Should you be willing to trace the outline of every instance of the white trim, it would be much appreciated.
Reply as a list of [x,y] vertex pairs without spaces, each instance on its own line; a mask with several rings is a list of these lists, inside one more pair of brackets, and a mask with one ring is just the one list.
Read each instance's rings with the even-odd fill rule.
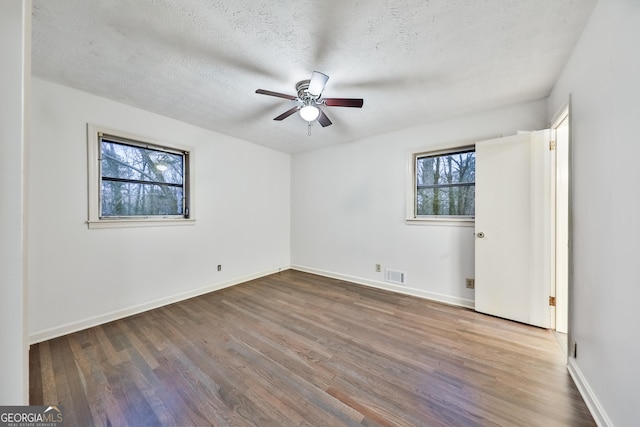
[[600,427],[614,427],[613,423],[606,413],[578,366],[575,359],[570,358],[567,367],[569,373],[596,423]]
[[557,111],[554,115],[550,122],[550,129],[556,129],[561,123],[565,118],[569,117],[570,113],[571,105],[571,93],[567,99]]
[[182,218],[178,219],[174,218],[146,218],[144,219],[107,219],[87,221],[88,228],[93,229],[116,228],[150,227],[165,226],[176,226],[195,225],[195,219],[189,218]]
[[170,296],[165,297],[152,301],[102,314],[100,315],[35,332],[29,335],[29,345],[37,343],[72,333],[109,322],[117,320],[164,306],[202,295],[236,285],[288,269],[290,267],[287,266],[279,268],[275,268],[259,272],[228,280],[224,282],[216,283],[197,289]]
[[446,295],[398,285],[394,285],[390,283],[377,281],[318,269],[299,265],[291,265],[291,269],[354,283],[407,295],[418,297],[430,300],[471,309],[474,309],[474,302],[473,300]]
[[[88,206],[88,218],[86,222],[89,229],[100,228],[123,228],[174,225],[195,225],[195,204],[194,200],[195,188],[195,165],[193,148],[184,146],[170,142],[166,142],[93,124],[87,122]],[[187,187],[189,196],[188,209],[189,207],[188,218],[117,218],[100,219],[100,191],[99,184],[100,180],[99,153],[99,137],[104,134],[116,137],[148,144],[159,147],[165,147],[172,150],[188,153],[188,165],[186,165],[186,171],[188,178]]]
[[475,218],[465,218],[443,217],[416,217],[414,218],[408,218],[405,220],[406,224],[413,225],[448,226],[471,227],[475,227]]

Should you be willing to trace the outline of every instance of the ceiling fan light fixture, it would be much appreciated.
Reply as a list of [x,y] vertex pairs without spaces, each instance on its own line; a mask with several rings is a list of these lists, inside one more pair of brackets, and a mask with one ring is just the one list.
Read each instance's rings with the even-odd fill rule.
[[319,109],[315,106],[311,105],[306,105],[300,109],[300,115],[305,121],[310,122],[311,122],[317,119],[320,113]]

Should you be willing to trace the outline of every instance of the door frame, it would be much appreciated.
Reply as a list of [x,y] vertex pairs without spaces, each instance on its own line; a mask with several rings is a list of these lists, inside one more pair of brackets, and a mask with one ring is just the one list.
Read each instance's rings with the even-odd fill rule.
[[[555,140],[555,131],[564,120],[568,119],[567,156],[567,165],[568,169],[567,174],[567,192],[568,202],[567,211],[568,215],[567,222],[567,238],[568,242],[567,267],[567,299],[566,303],[567,317],[567,348],[564,349],[568,357],[575,357],[575,346],[573,345],[572,328],[572,312],[573,290],[574,277],[573,270],[573,169],[573,144],[571,94],[567,99],[560,107],[556,113],[551,119],[549,128],[553,130]],[[555,231],[556,223],[555,207],[557,194],[554,189],[554,194],[552,202],[554,206],[554,214],[552,215],[553,227]],[[555,271],[556,253],[558,242],[555,240],[553,261]],[[552,324],[555,332],[556,326],[555,311]],[[555,296],[556,282],[554,273],[553,290]],[[557,166],[553,166],[553,171],[554,179],[557,172]]]

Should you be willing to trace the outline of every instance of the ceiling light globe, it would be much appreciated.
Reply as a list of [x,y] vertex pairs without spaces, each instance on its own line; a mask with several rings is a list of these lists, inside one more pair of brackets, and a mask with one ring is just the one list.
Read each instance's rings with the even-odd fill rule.
[[300,109],[300,115],[305,121],[310,122],[311,122],[317,119],[320,113],[319,109],[316,107],[312,105],[306,105]]

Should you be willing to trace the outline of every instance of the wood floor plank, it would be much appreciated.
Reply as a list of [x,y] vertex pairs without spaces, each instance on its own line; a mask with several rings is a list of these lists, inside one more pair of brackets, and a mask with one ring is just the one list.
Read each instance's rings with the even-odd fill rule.
[[[37,353],[33,353],[39,355],[40,359],[41,378],[42,390],[42,406],[47,402],[58,402],[58,394],[52,360],[51,361],[50,341],[46,341],[38,344],[32,347],[38,347]],[[30,384],[33,377],[37,378],[37,376],[30,372]],[[30,389],[36,389],[34,384]],[[30,401],[34,400],[30,395]],[[39,394],[36,390],[36,395]]]
[[596,425],[567,372],[565,358],[550,331],[480,314],[474,311],[301,272],[289,270],[35,345],[30,350],[30,399],[32,404],[64,404],[67,425],[126,426],[158,425],[167,426],[590,426]]
[[67,336],[69,343],[69,347],[77,368],[85,397],[86,396],[90,410],[94,419],[100,418],[100,414],[105,412],[102,403],[101,395],[95,392],[98,388],[100,382],[105,383],[104,374],[97,363],[91,363],[88,357],[91,353],[92,345],[82,344],[87,342],[83,340],[82,334],[75,334]]
[[41,363],[40,346],[36,345],[29,348],[29,367],[30,379],[29,390],[30,400],[33,405],[43,405],[44,400],[43,395],[43,391],[42,374]]

